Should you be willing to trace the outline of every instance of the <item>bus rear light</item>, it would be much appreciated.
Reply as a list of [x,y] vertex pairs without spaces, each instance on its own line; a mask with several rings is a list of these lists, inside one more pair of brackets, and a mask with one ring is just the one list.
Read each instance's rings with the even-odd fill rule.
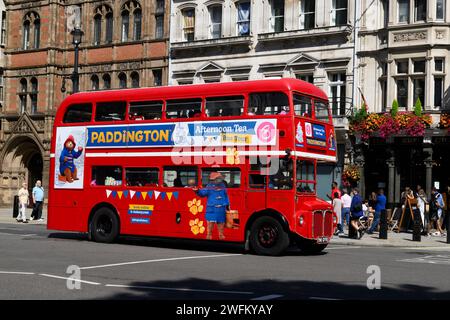
[[304,223],[304,219],[302,215],[299,219],[300,226],[301,225],[305,224]]

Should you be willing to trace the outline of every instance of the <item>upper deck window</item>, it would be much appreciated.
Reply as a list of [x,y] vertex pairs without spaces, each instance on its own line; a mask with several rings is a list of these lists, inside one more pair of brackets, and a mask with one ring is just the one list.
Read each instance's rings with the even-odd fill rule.
[[73,123],[90,122],[92,118],[92,105],[88,103],[84,104],[74,104],[69,106],[64,114],[63,123]]
[[315,118],[318,120],[326,122],[330,122],[329,112],[328,103],[321,101],[315,100],[314,104],[315,108]]
[[301,116],[303,117],[307,117],[311,118],[312,116],[312,99],[298,94],[294,94],[293,98],[295,115]]
[[202,100],[199,98],[195,99],[189,99],[169,100],[167,101],[166,116],[168,119],[179,118],[196,118],[201,116],[201,104]]
[[231,96],[227,97],[222,97],[206,98],[206,113],[208,117],[229,116],[239,116],[243,113],[244,97],[242,96]]
[[126,111],[126,102],[116,101],[114,102],[102,102],[96,104],[96,110],[95,121],[121,121],[125,119]]
[[162,118],[162,113],[163,105],[162,101],[142,101],[138,102],[130,102],[129,113],[130,120],[156,120]]
[[268,92],[266,93],[253,93],[249,95],[249,107],[248,114],[251,115],[277,115],[275,114],[284,115],[289,114],[289,103],[288,96],[281,92]]

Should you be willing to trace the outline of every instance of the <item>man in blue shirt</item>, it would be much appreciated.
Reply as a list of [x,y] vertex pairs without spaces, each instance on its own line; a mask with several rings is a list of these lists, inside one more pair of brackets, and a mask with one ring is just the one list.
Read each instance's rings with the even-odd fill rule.
[[381,211],[386,209],[386,198],[384,194],[384,190],[380,189],[377,196],[376,201],[374,217],[373,223],[368,231],[368,234],[372,234],[375,229],[376,231],[376,229],[378,225],[379,224]]
[[34,219],[38,221],[44,221],[41,217],[42,213],[42,208],[44,197],[44,190],[41,184],[41,180],[38,180],[35,186],[32,191],[33,202],[34,204],[33,210],[31,216],[32,221]]

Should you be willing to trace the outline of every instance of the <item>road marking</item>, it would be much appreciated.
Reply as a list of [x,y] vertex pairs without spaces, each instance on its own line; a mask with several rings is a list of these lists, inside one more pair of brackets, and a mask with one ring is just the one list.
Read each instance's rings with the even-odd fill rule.
[[101,283],[94,282],[82,280],[70,278],[68,277],[63,277],[54,275],[46,274],[38,274],[41,276],[53,278],[67,280],[69,280],[77,282],[89,284],[96,285],[101,285]]
[[429,255],[429,256],[407,259],[398,260],[396,261],[402,262],[419,263],[438,264],[442,264],[449,265],[450,263],[450,256],[440,255]]
[[25,237],[30,236],[35,236],[38,234],[28,234],[12,233],[0,232],[0,235],[10,235],[21,236]]
[[337,298],[320,297],[309,297],[310,300],[328,300],[332,301],[337,300],[342,300]]
[[255,300],[255,301],[257,300],[261,301],[266,300],[270,300],[278,298],[283,297],[283,295],[273,294],[272,295],[268,295],[255,298],[254,298],[250,300]]
[[447,247],[442,246],[438,246],[436,247],[399,247],[398,249],[416,250],[423,250],[438,251],[440,250],[445,251],[450,250],[450,246],[445,246]]
[[223,254],[222,255],[218,255],[196,256],[180,257],[176,258],[156,259],[150,260],[136,261],[119,263],[102,265],[83,267],[79,268],[82,270],[111,267],[127,265],[139,264],[157,262],[171,261],[184,260],[196,259],[209,258],[215,258],[224,257],[239,256],[243,254]]
[[348,249],[354,249],[363,248],[360,246],[347,246],[343,247],[328,247],[323,250],[333,250]]
[[199,292],[216,293],[237,294],[250,295],[255,293],[252,292],[235,291],[215,290],[200,289],[182,288],[175,288],[163,287],[141,286],[123,285],[115,284],[108,284],[104,285],[107,287],[128,288],[146,289],[153,290],[161,290],[180,291]]
[[30,272],[22,272],[6,271],[0,271],[0,274],[11,274],[26,275],[33,275],[36,273]]

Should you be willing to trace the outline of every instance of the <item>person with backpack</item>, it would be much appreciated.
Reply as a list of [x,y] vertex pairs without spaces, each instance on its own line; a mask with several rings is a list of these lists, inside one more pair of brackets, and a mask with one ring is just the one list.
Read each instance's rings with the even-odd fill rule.
[[359,194],[359,190],[356,188],[354,188],[353,191],[354,196],[353,196],[350,209],[350,213],[351,225],[357,232],[357,239],[361,239],[364,233],[364,228],[360,225],[359,220],[363,215],[363,202],[361,197]]
[[44,190],[43,188],[40,180],[39,180],[35,182],[37,183],[36,184],[32,191],[32,196],[34,205],[33,210],[31,216],[31,220],[35,219],[35,220],[39,221],[43,221],[42,217],[42,211],[44,196]]

